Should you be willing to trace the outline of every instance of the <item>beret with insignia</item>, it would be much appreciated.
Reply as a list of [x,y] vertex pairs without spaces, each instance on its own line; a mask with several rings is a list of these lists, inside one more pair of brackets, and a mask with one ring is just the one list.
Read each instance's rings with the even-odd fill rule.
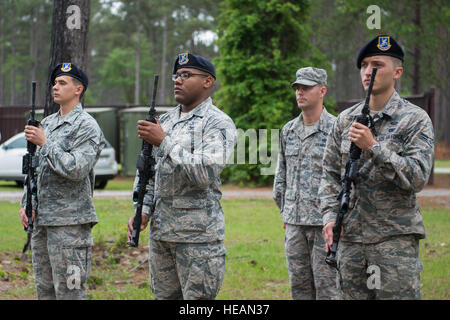
[[209,73],[215,80],[216,78],[215,69],[213,65],[210,61],[203,57],[186,52],[184,53],[180,53],[175,60],[173,70],[173,74],[176,74],[177,70],[181,68],[192,68],[200,70]]
[[56,78],[56,77],[64,75],[72,77],[76,79],[82,83],[84,87],[84,90],[86,90],[88,86],[88,78],[85,72],[79,67],[72,63],[62,63],[58,65],[57,65],[52,72],[51,77],[51,83],[53,84]]
[[394,57],[400,59],[402,62],[404,59],[404,52],[400,45],[389,35],[378,35],[363,46],[359,52],[357,58],[357,68],[360,69],[362,60],[366,57],[381,55],[385,55]]

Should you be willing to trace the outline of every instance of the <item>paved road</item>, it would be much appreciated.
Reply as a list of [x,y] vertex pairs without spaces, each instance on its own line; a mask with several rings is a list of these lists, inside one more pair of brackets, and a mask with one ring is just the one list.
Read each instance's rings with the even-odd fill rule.
[[[258,188],[254,189],[246,188],[241,189],[234,189],[222,190],[223,195],[222,199],[228,200],[229,199],[250,199],[255,198],[272,199],[272,190],[269,188]],[[131,202],[132,195],[131,191],[114,191],[96,190],[94,193],[94,199],[109,199],[130,200]],[[450,189],[440,189],[426,188],[419,193],[417,197],[448,197],[448,201],[450,201]],[[2,191],[0,194],[0,201],[4,201],[19,202],[22,196],[22,191]]]

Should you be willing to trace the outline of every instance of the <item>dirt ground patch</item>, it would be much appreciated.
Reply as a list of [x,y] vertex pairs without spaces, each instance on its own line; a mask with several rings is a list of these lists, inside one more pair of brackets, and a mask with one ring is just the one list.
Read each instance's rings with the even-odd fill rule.
[[[31,264],[28,258],[24,261],[21,260],[21,253],[16,253],[2,252],[0,255],[0,293],[2,298],[11,299],[19,299],[13,294],[17,290],[21,290],[30,285],[30,281],[34,286],[34,278]],[[20,299],[34,299],[34,296],[21,296]]]
[[[149,285],[148,251],[148,245],[137,247],[139,248],[129,248],[125,246],[115,246],[95,245],[93,248],[93,270],[112,270],[113,276],[107,279],[100,273],[93,271],[88,282],[89,290],[94,290],[100,285],[104,284],[105,281],[109,282],[119,288],[128,284],[138,287],[143,287]],[[127,274],[126,280],[122,278],[123,273]]]
[[[95,290],[105,285],[115,286],[118,289],[126,285],[132,285],[139,288],[149,286],[148,253],[148,246],[142,246],[138,248],[125,248],[114,245],[109,246],[102,244],[93,246],[92,270],[88,282],[88,292]],[[34,278],[30,252],[28,252],[24,260],[21,253],[2,252],[0,255],[0,299],[6,299],[13,300],[18,299],[25,300],[36,299],[34,283]],[[129,276],[123,278],[124,273]],[[105,277],[106,272],[109,276]]]

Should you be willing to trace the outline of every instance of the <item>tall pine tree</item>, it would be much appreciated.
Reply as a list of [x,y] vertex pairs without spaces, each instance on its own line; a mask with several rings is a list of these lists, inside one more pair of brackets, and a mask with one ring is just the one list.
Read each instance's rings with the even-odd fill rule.
[[59,106],[53,102],[52,91],[51,74],[56,65],[65,62],[71,62],[77,65],[86,72],[87,52],[87,38],[90,14],[90,0],[74,0],[70,2],[54,0],[53,16],[50,59],[49,66],[47,93],[46,96],[46,103],[44,113],[44,117],[58,111]]
[[[222,4],[222,11],[218,19],[218,44],[220,56],[214,60],[221,86],[216,94],[217,104],[235,121],[236,127],[244,130],[253,129],[266,129],[270,136],[270,129],[281,129],[284,124],[299,113],[296,103],[294,91],[290,88],[290,84],[295,78],[295,71],[302,67],[311,66],[329,69],[320,52],[311,45],[308,28],[309,6],[310,0],[270,0],[266,1],[252,0],[225,0]],[[257,165],[248,164],[231,166],[224,174],[224,178],[231,181],[252,182],[259,184],[269,184],[274,177],[270,175],[260,175],[263,166],[259,158]],[[261,146],[261,137],[259,137],[258,151]]]

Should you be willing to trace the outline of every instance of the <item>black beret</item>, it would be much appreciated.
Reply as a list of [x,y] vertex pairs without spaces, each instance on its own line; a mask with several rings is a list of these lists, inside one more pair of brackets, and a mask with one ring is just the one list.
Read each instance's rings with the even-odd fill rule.
[[72,63],[63,63],[58,65],[54,68],[54,69],[51,75],[51,83],[53,84],[56,78],[57,77],[63,75],[69,76],[74,78],[78,80],[83,84],[84,88],[84,90],[86,90],[88,86],[88,78],[85,72],[79,67]]
[[385,55],[394,57],[400,59],[402,62],[404,59],[404,52],[400,45],[389,35],[378,35],[363,46],[359,52],[357,58],[357,68],[360,69],[362,60],[366,57],[381,55]]
[[203,57],[186,52],[184,53],[180,53],[176,59],[174,63],[173,74],[176,74],[177,70],[181,68],[192,68],[200,70],[209,73],[215,80],[216,78],[215,69],[213,65],[210,61]]

